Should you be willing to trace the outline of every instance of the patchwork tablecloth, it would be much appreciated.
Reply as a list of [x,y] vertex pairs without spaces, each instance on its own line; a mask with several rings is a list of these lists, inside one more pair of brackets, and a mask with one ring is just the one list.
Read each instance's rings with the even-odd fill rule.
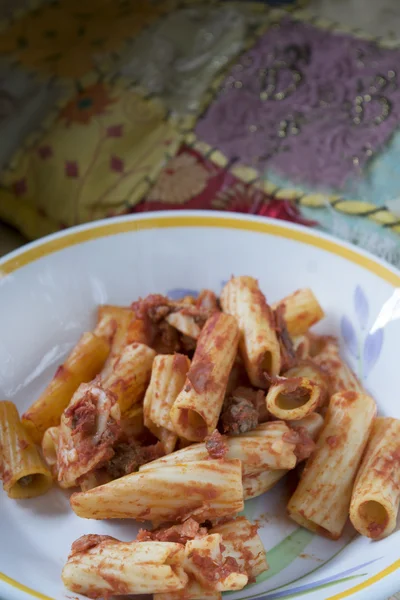
[[400,59],[398,40],[379,38],[368,32],[354,31],[316,16],[315,1],[311,12],[291,3],[277,10],[266,2],[174,0],[91,0],[84,4],[69,0],[28,2],[21,0],[14,11],[0,5],[4,18],[0,40],[0,134],[5,142],[0,151],[0,217],[31,239],[72,225],[108,216],[160,208],[215,208],[263,214],[305,223],[343,237],[400,266],[400,175],[397,158],[400,147],[400,95],[397,70]]

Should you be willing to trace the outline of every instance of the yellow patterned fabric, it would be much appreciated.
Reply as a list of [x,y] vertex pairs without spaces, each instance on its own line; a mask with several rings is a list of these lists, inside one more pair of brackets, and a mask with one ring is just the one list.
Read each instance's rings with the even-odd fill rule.
[[97,219],[126,212],[139,201],[153,183],[166,160],[176,152],[181,137],[166,119],[165,109],[159,102],[144,99],[136,93],[119,86],[97,81],[69,99],[48,131],[28,149],[16,156],[11,168],[3,174],[1,182],[3,190],[0,194],[0,216],[15,225],[30,237],[37,237],[54,230]]
[[16,58],[21,66],[46,75],[53,75],[64,78],[80,78],[95,68],[114,53],[119,51],[125,41],[139,33],[144,27],[149,25],[158,17],[169,10],[173,3],[169,1],[152,2],[147,0],[60,0],[55,3],[45,4],[14,22],[0,37],[0,53],[10,55]]

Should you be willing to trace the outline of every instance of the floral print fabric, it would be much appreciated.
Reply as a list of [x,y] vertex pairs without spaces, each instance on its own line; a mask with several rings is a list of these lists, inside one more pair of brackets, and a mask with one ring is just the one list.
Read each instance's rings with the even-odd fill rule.
[[53,108],[55,104],[65,93],[65,87],[62,83],[49,80],[44,82],[33,79],[30,75],[21,68],[11,64],[6,58],[0,58],[0,136],[1,140],[0,149],[0,172],[7,164],[10,157],[24,141],[27,135],[37,128]]
[[144,201],[128,212],[141,212],[167,209],[211,209],[233,211],[272,217],[308,225],[316,224],[311,220],[305,219],[293,203],[287,200],[273,198],[253,185],[245,183],[233,175],[229,170],[219,167],[186,145],[182,145],[177,156],[171,159],[161,172],[155,184]]
[[[165,110],[160,103],[145,100],[135,93],[103,82],[99,82],[74,95],[61,110],[55,123],[34,145],[19,158],[15,167],[4,174],[1,183],[13,193],[17,204],[33,206],[42,216],[51,221],[55,229],[125,212],[139,200],[152,184],[168,157],[174,155],[179,142],[179,137],[173,128],[165,119]],[[0,194],[0,210],[4,200]]]
[[57,2],[45,3],[14,22],[0,37],[0,52],[15,57],[22,66],[46,75],[64,78],[79,78],[91,71],[103,60],[111,57],[114,52],[118,52],[126,39],[138,34],[142,28],[150,24],[167,9],[166,2],[151,2],[144,0],[61,0]]

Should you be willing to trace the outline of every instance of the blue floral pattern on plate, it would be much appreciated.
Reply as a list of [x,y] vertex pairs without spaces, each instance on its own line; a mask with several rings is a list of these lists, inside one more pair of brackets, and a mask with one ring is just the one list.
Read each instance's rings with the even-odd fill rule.
[[383,328],[373,329],[368,330],[368,324],[370,320],[370,312],[369,303],[364,291],[361,286],[357,285],[354,292],[353,303],[354,311],[357,318],[358,325],[355,327],[350,319],[344,314],[341,320],[341,333],[347,350],[350,356],[356,362],[358,369],[358,374],[361,380],[366,380],[379,358],[382,349],[384,338],[384,332]]
[[179,300],[185,297],[186,296],[192,296],[197,297],[199,292],[196,290],[184,288],[176,288],[169,290],[167,293],[168,298],[172,299],[173,300]]

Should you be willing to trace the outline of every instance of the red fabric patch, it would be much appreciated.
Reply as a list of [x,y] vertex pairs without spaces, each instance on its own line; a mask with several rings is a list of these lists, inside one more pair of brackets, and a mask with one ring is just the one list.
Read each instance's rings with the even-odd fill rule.
[[304,218],[295,204],[291,200],[277,199],[264,193],[253,185],[242,181],[233,175],[228,168],[221,168],[188,146],[182,145],[177,155],[170,160],[161,173],[146,198],[136,206],[131,208],[128,212],[133,213],[162,210],[196,209],[213,210],[223,210],[271,217],[311,226],[317,224]]

